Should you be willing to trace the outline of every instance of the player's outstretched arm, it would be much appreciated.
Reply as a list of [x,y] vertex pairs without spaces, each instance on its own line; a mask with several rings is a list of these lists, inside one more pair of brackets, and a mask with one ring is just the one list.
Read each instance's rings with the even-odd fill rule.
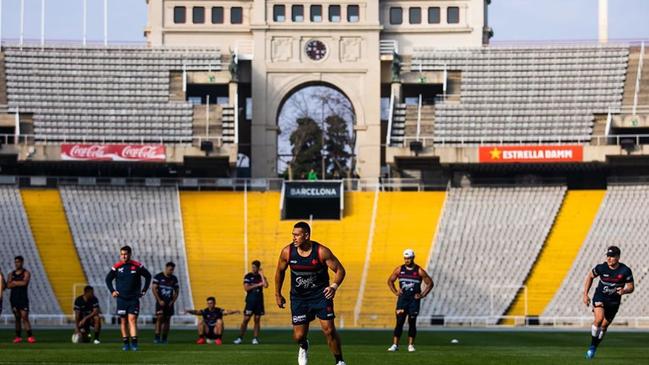
[[290,246],[286,246],[281,252],[279,257],[278,262],[275,278],[275,294],[276,302],[279,308],[284,308],[286,303],[286,299],[282,295],[282,288],[286,272],[288,266],[289,252]]
[[430,293],[434,286],[434,283],[432,279],[424,269],[420,267],[419,270],[419,274],[422,278],[426,286],[423,291],[419,294],[417,299],[422,298],[426,296]]
[[320,258],[328,267],[331,270],[335,273],[334,279],[332,284],[326,288],[324,290],[325,297],[328,299],[333,299],[338,288],[342,283],[346,275],[346,270],[337,258],[328,247],[320,246]]
[[201,315],[203,314],[203,310],[187,309],[185,311],[186,314],[197,315]]
[[223,310],[223,312],[222,312],[224,316],[235,314],[239,314],[242,312],[239,310]]
[[397,280],[399,272],[400,272],[400,265],[393,270],[387,281],[387,284],[390,290],[394,295],[399,296],[403,293],[401,289],[397,289],[395,285],[395,281]]
[[587,274],[587,275],[585,279],[583,295],[583,301],[586,306],[589,306],[591,301],[589,296],[589,292],[592,285],[593,281],[596,276],[594,275],[593,271],[592,271]]

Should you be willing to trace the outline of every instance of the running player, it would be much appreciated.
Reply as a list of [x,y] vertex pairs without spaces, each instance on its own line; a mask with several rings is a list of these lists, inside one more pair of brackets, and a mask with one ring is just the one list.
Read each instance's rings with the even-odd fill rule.
[[216,301],[214,297],[207,297],[207,308],[200,310],[190,309],[186,310],[187,314],[197,315],[202,317],[198,324],[198,329],[199,339],[195,342],[200,345],[213,342],[217,345],[222,345],[222,336],[224,327],[223,316],[241,313],[237,310],[227,310],[217,307],[216,306]]
[[177,277],[173,275],[175,268],[175,263],[171,262],[167,262],[165,266],[165,271],[155,275],[153,279],[152,290],[156,300],[156,313],[155,336],[154,343],[159,344],[166,344],[170,327],[170,320],[174,313],[174,306],[179,294],[179,284]]
[[[407,318],[409,327],[408,336],[408,352],[415,352],[414,342],[417,332],[416,323],[420,308],[420,302],[422,298],[429,294],[435,284],[425,270],[414,262],[415,254],[412,249],[406,249],[403,253],[404,265],[398,266],[389,277],[388,282],[389,289],[398,297],[396,308],[396,324],[393,336],[393,343],[387,350],[393,352],[398,351],[400,338],[402,334],[404,325]],[[399,282],[399,290],[397,290],[394,283],[397,279]],[[422,292],[421,284],[422,280],[426,285]]]
[[260,321],[262,316],[264,315],[264,306],[263,289],[268,287],[268,282],[262,271],[260,261],[256,260],[252,262],[252,271],[248,273],[244,276],[244,289],[247,293],[245,301],[244,317],[240,329],[240,335],[234,340],[234,344],[241,344],[247,328],[250,319],[254,314],[254,327],[252,343],[254,345],[259,344]]
[[[282,249],[279,259],[275,279],[276,291],[275,295],[277,304],[280,308],[285,308],[286,301],[282,294],[282,288],[286,271],[290,265],[291,271],[291,289],[290,293],[293,330],[293,338],[299,344],[298,365],[307,365],[309,344],[307,337],[310,323],[317,317],[319,320],[330,350],[334,356],[337,365],[346,365],[343,359],[341,341],[334,324],[334,305],[333,300],[337,290],[343,281],[346,273],[343,266],[330,249],[319,243],[310,240],[310,226],[304,222],[299,222],[294,225],[292,233],[293,242]],[[328,268],[335,273],[333,284],[329,282]]]
[[[125,246],[120,249],[120,261],[112,266],[110,271],[106,277],[106,284],[113,298],[116,298],[117,306],[117,313],[121,320],[121,331],[123,343],[122,350],[126,351],[131,350],[136,352],[138,348],[137,329],[137,319],[139,314],[140,308],[139,298],[145,295],[151,283],[151,275],[144,265],[136,261],[131,260],[132,250],[130,246]],[[145,277],[145,283],[142,289],[141,277]],[[116,284],[114,288],[113,284],[114,280]]]
[[630,268],[619,261],[621,250],[616,246],[609,246],[606,253],[607,258],[606,262],[596,265],[588,274],[585,280],[583,296],[583,301],[586,306],[589,306],[591,302],[589,295],[589,291],[595,278],[599,276],[599,283],[592,299],[594,319],[591,331],[591,344],[586,354],[586,358],[590,359],[594,358],[598,345],[600,344],[608,328],[613,321],[618,311],[621,301],[622,295],[629,294],[634,291],[634,281],[632,272]]
[[31,273],[23,267],[24,259],[22,256],[16,256],[14,260],[15,266],[15,270],[9,274],[7,287],[10,289],[10,303],[15,319],[15,328],[16,336],[12,343],[18,343],[22,342],[22,328],[23,326],[28,337],[27,341],[34,344],[36,340],[32,333],[31,326],[29,319],[29,309],[28,288],[31,277]]
[[76,298],[74,303],[75,323],[75,333],[79,335],[82,342],[88,342],[90,339],[89,331],[92,326],[94,330],[94,344],[100,344],[101,320],[101,313],[98,300],[94,295],[94,288],[91,286],[86,286],[82,295]]

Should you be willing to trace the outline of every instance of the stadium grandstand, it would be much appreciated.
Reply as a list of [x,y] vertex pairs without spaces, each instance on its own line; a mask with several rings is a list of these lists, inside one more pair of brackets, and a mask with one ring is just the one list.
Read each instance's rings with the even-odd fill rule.
[[[34,325],[70,325],[73,300],[87,284],[94,285],[106,318],[115,316],[115,306],[102,282],[123,244],[132,244],[135,256],[154,274],[163,270],[165,262],[174,260],[181,289],[177,309],[198,308],[211,295],[226,309],[242,309],[245,295],[241,282],[253,259],[260,260],[268,278],[273,277],[280,249],[291,242],[292,225],[300,218],[312,223],[312,237],[331,248],[346,267],[347,277],[336,297],[336,324],[342,328],[391,328],[394,324],[394,297],[385,284],[392,270],[403,263],[401,254],[406,247],[416,251],[416,262],[430,273],[437,286],[424,301],[418,321],[421,326],[525,326],[590,327],[592,313],[578,300],[585,275],[594,264],[603,262],[606,245],[620,245],[623,261],[634,269],[637,293],[625,298],[615,325],[649,328],[648,288],[644,286],[649,270],[649,252],[646,248],[649,192],[649,53],[642,41],[523,44],[491,44],[485,0],[449,0],[436,5],[421,1],[351,1],[332,5],[233,0],[197,2],[149,0],[145,46],[36,43],[2,41],[0,55],[0,269],[6,274],[19,254],[31,271]],[[290,168],[283,172],[279,117],[291,95],[313,85],[338,91],[350,102],[353,118],[344,121],[350,132],[345,175],[330,173],[326,165],[336,153],[325,149],[309,166],[324,170],[309,181],[290,175],[300,153],[290,156]],[[265,292],[266,326],[289,327],[290,312],[275,307],[273,279]],[[150,294],[142,300],[142,322],[151,323],[155,300]],[[173,324],[193,325],[196,318],[178,313]],[[10,325],[14,316],[3,312],[0,325]],[[225,273],[217,283],[208,275]],[[229,329],[241,322],[227,319]]]

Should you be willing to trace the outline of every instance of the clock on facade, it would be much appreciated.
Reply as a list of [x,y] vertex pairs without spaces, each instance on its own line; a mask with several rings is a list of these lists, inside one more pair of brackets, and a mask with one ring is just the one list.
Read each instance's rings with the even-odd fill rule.
[[311,40],[306,43],[305,50],[307,56],[311,59],[316,61],[320,60],[324,58],[327,52],[327,48],[325,44],[318,40]]

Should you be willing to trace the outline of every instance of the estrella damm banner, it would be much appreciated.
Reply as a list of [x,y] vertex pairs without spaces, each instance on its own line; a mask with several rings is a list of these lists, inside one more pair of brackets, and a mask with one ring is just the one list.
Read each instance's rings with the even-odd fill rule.
[[583,162],[583,146],[579,145],[528,145],[526,146],[485,146],[479,147],[479,163],[551,163],[574,162]]

